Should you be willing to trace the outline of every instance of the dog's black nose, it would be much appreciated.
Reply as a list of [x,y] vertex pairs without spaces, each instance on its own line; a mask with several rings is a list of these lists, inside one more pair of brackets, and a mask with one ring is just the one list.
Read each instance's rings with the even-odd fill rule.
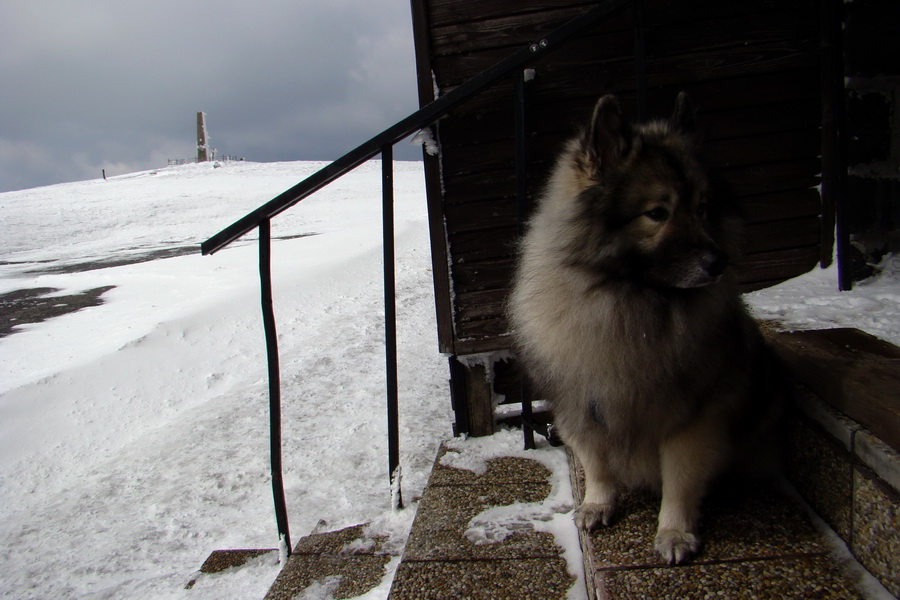
[[701,258],[701,264],[703,268],[710,277],[716,278],[722,275],[726,269],[729,263],[727,256],[719,252],[706,252]]

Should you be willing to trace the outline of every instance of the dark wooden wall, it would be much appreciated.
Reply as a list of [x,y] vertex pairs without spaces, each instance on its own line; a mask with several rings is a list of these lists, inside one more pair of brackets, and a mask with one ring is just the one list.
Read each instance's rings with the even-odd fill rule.
[[[761,288],[804,273],[832,256],[833,211],[822,203],[818,189],[822,148],[822,80],[819,2],[808,0],[748,0],[737,3],[717,1],[644,0],[639,2],[644,31],[647,111],[650,116],[668,116],[676,93],[685,89],[697,107],[707,155],[739,193],[746,215],[743,259],[738,268],[745,290]],[[439,122],[435,131],[441,154],[426,158],[440,345],[443,352],[460,355],[500,350],[510,345],[503,310],[513,266],[517,227],[513,125],[513,85],[511,80],[485,92]],[[596,99],[604,93],[618,93],[626,111],[636,116],[635,12],[629,5],[572,42],[535,63],[536,78],[527,84],[526,119],[529,193],[533,198],[540,190],[559,147],[586,120]],[[421,104],[448,91],[597,4],[567,0],[413,0]]]

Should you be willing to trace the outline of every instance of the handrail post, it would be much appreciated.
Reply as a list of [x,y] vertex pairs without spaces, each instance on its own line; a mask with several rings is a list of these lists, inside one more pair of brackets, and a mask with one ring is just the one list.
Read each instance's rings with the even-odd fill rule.
[[382,169],[383,266],[384,274],[385,328],[386,380],[389,469],[389,479],[392,491],[392,504],[394,509],[403,508],[401,488],[401,474],[399,454],[399,425],[397,357],[395,278],[394,216],[393,211],[394,200],[393,187],[393,147],[389,144],[381,148]]
[[270,219],[263,219],[259,225],[259,241],[260,245],[259,268],[261,287],[261,299],[267,356],[270,409],[270,453],[273,493],[277,526],[280,544],[285,548],[287,557],[292,552],[284,490],[282,471],[281,406],[280,379],[280,371],[276,327],[273,304],[271,269],[271,232]]
[[[514,122],[515,142],[515,166],[517,213],[517,232],[520,237],[524,232],[524,223],[528,210],[527,183],[526,171],[527,167],[527,160],[525,110],[525,72],[520,70],[515,76]],[[521,415],[525,449],[532,449],[536,447],[534,438],[532,404],[528,385],[523,375],[520,385],[522,411]]]

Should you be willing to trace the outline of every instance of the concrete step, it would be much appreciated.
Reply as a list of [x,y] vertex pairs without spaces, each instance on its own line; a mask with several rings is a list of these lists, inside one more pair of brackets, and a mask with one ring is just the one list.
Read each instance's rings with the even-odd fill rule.
[[[821,531],[815,527],[807,510],[788,494],[773,488],[759,488],[737,492],[712,494],[703,505],[701,530],[702,546],[700,553],[687,564],[675,566],[665,563],[653,548],[660,498],[652,494],[635,492],[625,494],[620,503],[618,516],[610,527],[581,534],[590,599],[621,600],[637,598],[673,598],[684,599],[727,598],[734,600],[749,600],[763,598],[846,600],[864,597],[854,578],[833,556],[831,546]],[[575,476],[577,497],[582,497],[580,469]]]
[[381,583],[385,573],[385,568],[392,555],[383,548],[383,539],[366,537],[364,524],[335,531],[314,533],[301,539],[266,595],[264,600],[292,600],[296,598],[328,598],[341,599],[359,596],[371,590]]
[[491,600],[566,599],[569,590],[576,582],[552,534],[535,530],[523,523],[515,525],[503,535],[493,540],[491,533],[472,535],[472,519],[493,507],[522,505],[540,508],[541,502],[547,502],[551,493],[550,471],[536,461],[515,457],[497,458],[488,462],[486,471],[480,474],[443,465],[441,459],[448,451],[444,445],[439,452],[432,474],[419,506],[406,548],[389,596],[391,600],[454,599],[466,598]]
[[227,550],[215,550],[210,554],[193,577],[186,584],[185,589],[191,589],[201,576],[217,573],[221,573],[229,569],[243,566],[252,560],[267,555],[272,555],[277,558],[278,549],[229,549]]

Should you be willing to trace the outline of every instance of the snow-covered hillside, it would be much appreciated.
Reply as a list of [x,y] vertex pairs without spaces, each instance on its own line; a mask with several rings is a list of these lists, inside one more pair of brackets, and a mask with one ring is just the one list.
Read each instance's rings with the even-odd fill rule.
[[[200,257],[197,244],[323,166],[309,163],[186,165],[114,178],[0,194],[0,295],[24,289],[53,288],[60,297],[109,286],[102,304],[22,327],[0,342],[0,598],[262,598],[279,567],[271,558],[255,562],[235,575],[205,578],[188,592],[182,588],[212,549],[273,547],[277,544],[268,471],[267,402],[264,349],[258,297],[257,248],[250,236],[211,257]],[[273,271],[283,373],[286,494],[294,539],[306,534],[323,518],[334,528],[369,521],[401,542],[414,510],[391,513],[387,466],[382,327],[380,164],[368,163],[273,221]],[[414,499],[423,489],[438,443],[452,434],[445,359],[437,351],[422,163],[396,163],[401,442],[405,497]],[[747,298],[758,317],[779,319],[793,327],[855,326],[900,344],[900,262],[888,259],[883,274],[847,293],[837,293],[834,270],[819,271]]]
[[[0,340],[0,572],[0,598],[182,598],[184,584],[213,549],[277,546],[268,469],[267,392],[257,273],[257,245],[249,238],[211,257],[201,257],[196,244],[322,166],[315,163],[186,165],[102,181],[62,185],[0,195],[1,292],[49,286],[61,295],[112,285],[103,305],[28,326]],[[380,164],[370,162],[273,222],[273,270],[283,372],[285,483],[293,536],[299,539],[323,519],[335,527],[379,519],[385,528],[408,528],[413,511],[391,516],[387,468],[382,317]],[[402,456],[405,495],[412,497],[422,489],[439,442],[452,435],[445,360],[437,351],[422,169],[419,163],[397,163],[395,177]],[[278,567],[270,561],[244,571],[240,578],[205,579],[190,591],[190,598],[262,598]],[[84,271],[86,263],[193,246],[190,255]]]

